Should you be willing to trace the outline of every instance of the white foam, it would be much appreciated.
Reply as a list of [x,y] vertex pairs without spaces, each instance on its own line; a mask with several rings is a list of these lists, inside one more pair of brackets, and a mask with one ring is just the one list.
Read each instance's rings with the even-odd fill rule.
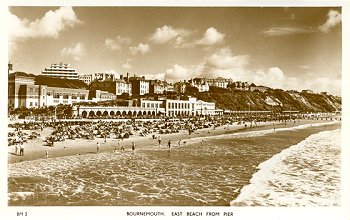
[[34,192],[11,192],[13,193],[9,193],[8,196],[8,200],[14,199],[12,200],[18,200],[19,198],[24,199],[29,196],[35,195],[34,194]]
[[201,137],[192,138],[187,140],[187,144],[191,144],[200,142],[201,140],[210,139],[220,139],[236,137],[240,138],[255,137],[259,137],[280,131],[288,131],[299,130],[312,127],[317,127],[334,124],[339,123],[341,122],[337,121],[328,121],[330,122],[325,122],[314,124],[316,123],[305,124],[292,127],[271,129],[262,130],[254,131],[245,131],[229,134],[222,134],[213,136]]
[[328,206],[340,204],[340,129],[330,131],[326,131],[312,135],[301,142],[286,149],[259,165],[259,171],[252,176],[249,185],[243,187],[239,196],[231,202],[231,205],[240,206],[240,205],[249,206],[253,205],[266,206]]

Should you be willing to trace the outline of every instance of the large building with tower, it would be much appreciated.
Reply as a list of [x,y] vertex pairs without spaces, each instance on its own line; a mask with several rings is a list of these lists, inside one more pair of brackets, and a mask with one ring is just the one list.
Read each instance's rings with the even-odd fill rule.
[[38,76],[32,74],[28,74],[21,72],[15,72],[8,75],[8,106],[11,108],[18,108],[22,107],[29,108],[38,108],[48,106],[52,106],[60,104],[73,104],[79,102],[88,101],[89,93],[90,91],[83,84],[76,80],[58,79],[52,80],[52,77],[48,77]]

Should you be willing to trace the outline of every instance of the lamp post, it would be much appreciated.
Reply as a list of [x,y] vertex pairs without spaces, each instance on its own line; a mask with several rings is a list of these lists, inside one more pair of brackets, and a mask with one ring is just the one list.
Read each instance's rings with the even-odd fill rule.
[[248,115],[249,119],[250,122],[250,107],[251,103],[248,103],[249,109]]
[[56,112],[58,106],[55,106],[54,112],[55,114],[55,121],[57,119]]

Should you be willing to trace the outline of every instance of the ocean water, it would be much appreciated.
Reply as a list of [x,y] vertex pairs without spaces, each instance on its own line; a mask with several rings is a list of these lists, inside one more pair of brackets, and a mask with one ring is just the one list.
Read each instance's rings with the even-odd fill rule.
[[324,131],[310,136],[303,141],[284,150],[258,166],[260,170],[254,174],[250,181],[249,185],[243,187],[239,196],[231,202],[231,205],[238,206],[292,206],[296,207],[301,206],[340,206],[341,154],[341,134],[340,129],[329,131]]
[[[327,137],[320,142],[318,146],[329,145],[336,146],[318,157],[320,161],[332,156],[327,155],[337,149],[340,156],[339,139],[334,138],[326,142],[327,138],[339,136],[340,123],[324,126],[304,126],[296,128],[291,128],[230,134],[209,138],[203,138],[204,144],[200,144],[201,139],[191,139],[186,146],[173,147],[170,151],[166,148],[146,147],[137,150],[134,154],[130,151],[70,156],[68,157],[44,159],[13,164],[9,164],[8,191],[8,199],[9,205],[51,206],[112,205],[118,206],[131,205],[146,205],[207,206],[248,205],[289,205],[276,201],[264,202],[257,194],[251,193],[255,187],[261,187],[273,194],[273,189],[269,189],[269,180],[281,179],[280,189],[291,190],[284,171],[274,176],[269,173],[275,173],[264,167],[264,161],[275,160],[273,155],[291,155],[284,151],[300,151],[300,144],[318,135]],[[340,183],[338,163],[329,162],[316,165],[314,170],[310,171],[310,176],[320,171],[324,177],[316,177],[309,181],[318,187],[322,185],[326,189],[319,193],[320,199],[332,194],[331,202],[326,202],[321,199],[311,200],[322,205],[339,205],[339,191]],[[297,165],[298,159],[296,155],[290,163],[295,165],[294,169],[304,169],[305,164],[316,159],[314,154],[303,154],[304,164]],[[293,190],[289,193],[298,196],[300,192],[304,198],[297,205],[309,205],[304,200],[309,201],[308,193],[314,190],[311,186],[305,191]],[[299,189],[305,183],[297,183],[292,186]],[[327,177],[332,180],[327,182],[328,186],[324,182]],[[257,179],[257,174],[266,172]],[[326,135],[320,132],[331,132]],[[274,163],[278,170],[279,164]],[[315,162],[310,162],[312,167]]]

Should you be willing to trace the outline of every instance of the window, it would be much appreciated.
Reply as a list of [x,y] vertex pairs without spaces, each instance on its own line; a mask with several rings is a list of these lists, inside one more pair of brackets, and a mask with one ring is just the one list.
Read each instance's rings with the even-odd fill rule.
[[34,105],[32,104],[34,103],[30,102],[30,106]]
[[51,93],[49,92],[47,92],[47,96],[51,96]]
[[66,94],[63,94],[63,99],[68,99],[68,94],[64,93]]
[[30,88],[29,91],[32,92],[33,92],[33,88]]
[[145,108],[145,103],[142,103],[142,107]]

